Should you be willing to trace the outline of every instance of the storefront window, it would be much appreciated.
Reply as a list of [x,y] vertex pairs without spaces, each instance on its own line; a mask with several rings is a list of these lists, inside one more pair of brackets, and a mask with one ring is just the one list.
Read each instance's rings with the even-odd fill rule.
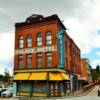
[[23,68],[23,55],[19,55],[18,58],[18,68]]
[[51,32],[47,32],[46,35],[46,43],[47,45],[51,45],[52,43],[51,36]]
[[37,46],[42,46],[42,35],[39,33],[37,36]]
[[33,36],[29,35],[27,37],[27,47],[32,47],[32,37]]
[[52,65],[52,53],[48,53],[46,54],[47,60],[47,67],[51,67]]
[[32,54],[27,54],[27,68],[32,68]]
[[24,38],[25,37],[21,36],[19,38],[19,48],[23,48],[24,44]]
[[37,55],[37,67],[40,68],[42,67],[42,54],[40,53],[38,54]]
[[26,83],[28,82],[22,82],[18,84],[18,92],[29,92],[30,93],[32,87],[30,82]]
[[33,86],[33,92],[36,92],[39,93],[37,92],[42,93],[46,93],[47,91],[46,84],[44,83],[36,82],[38,83],[34,83]]

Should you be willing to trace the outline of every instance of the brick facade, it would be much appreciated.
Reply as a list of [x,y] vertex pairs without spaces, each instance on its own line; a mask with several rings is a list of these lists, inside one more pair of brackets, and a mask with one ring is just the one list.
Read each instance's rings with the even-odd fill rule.
[[[48,17],[44,17],[40,15],[35,15],[28,17],[25,22],[17,23],[15,25],[15,46],[14,65],[14,72],[15,78],[14,80],[15,88],[17,88],[15,92],[15,94],[20,95],[18,94],[23,94],[27,95],[27,93],[30,95],[36,94],[33,96],[41,96],[39,95],[46,96],[60,96],[64,95],[66,90],[69,89],[71,89],[71,91],[78,89],[78,74],[79,76],[81,70],[80,65],[80,50],[73,40],[69,37],[66,31],[66,29],[65,27],[57,15],[53,15]],[[37,58],[39,53],[41,53],[42,60],[42,63],[41,63],[42,67],[38,68]],[[52,54],[50,59],[52,59],[51,64],[49,68],[47,66],[47,53],[51,53]],[[51,34],[51,44],[47,45],[47,41],[46,38],[47,32],[50,32]],[[37,37],[39,33],[41,33],[42,41],[42,45],[38,46]],[[27,41],[29,42],[31,42],[27,40],[27,37],[30,35],[32,39],[32,45],[31,47],[27,47]],[[19,37],[23,36],[23,40],[20,41],[21,45],[21,49],[19,46]],[[31,69],[29,66],[28,68],[27,62],[30,61],[31,58]],[[25,87],[23,86],[25,85],[27,89],[25,89],[30,91],[25,91],[24,88],[21,89],[23,90],[20,90],[20,86],[21,87]],[[20,59],[23,61],[20,62],[19,60],[19,55],[23,55],[24,56]],[[36,84],[43,84],[44,87],[40,87]],[[21,64],[22,64],[22,68],[19,67],[19,61]],[[29,56],[30,57],[28,60],[28,54],[32,54],[32,56]],[[39,93],[37,93],[37,90],[40,89]],[[45,92],[43,95],[43,91],[45,90]],[[35,78],[34,75],[37,75]],[[39,59],[40,61],[41,61],[41,59]],[[19,77],[20,75],[21,77],[21,78]],[[42,79],[39,78],[43,77],[42,78]],[[36,87],[33,86],[37,85],[36,86]],[[40,76],[42,77],[37,77]],[[33,89],[36,88],[35,90]],[[31,80],[30,78],[31,76]]]

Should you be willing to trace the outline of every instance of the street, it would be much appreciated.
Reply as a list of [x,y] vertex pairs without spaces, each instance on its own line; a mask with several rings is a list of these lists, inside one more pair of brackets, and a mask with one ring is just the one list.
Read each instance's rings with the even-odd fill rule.
[[94,90],[87,95],[78,97],[73,98],[69,98],[69,100],[100,100],[100,97],[98,97],[98,92],[97,94],[98,88],[99,87],[95,87],[95,89],[92,89]]
[[[46,99],[40,98],[35,98],[37,97],[29,99],[28,100],[100,100],[100,97],[98,97],[98,92],[97,94],[98,89],[97,85],[89,94],[83,96],[73,97],[58,97],[60,98],[56,97],[52,97],[47,99],[45,98]],[[28,99],[23,98],[25,99],[12,98],[0,98],[0,100],[25,100],[23,99],[27,100]]]
[[[98,92],[97,94],[98,89],[97,85],[90,93],[84,96],[75,97],[67,98],[64,97],[60,99],[61,98],[57,99],[56,99],[53,100],[65,100],[67,99],[68,100],[100,100],[100,97],[98,97]],[[48,99],[50,100],[54,99]]]

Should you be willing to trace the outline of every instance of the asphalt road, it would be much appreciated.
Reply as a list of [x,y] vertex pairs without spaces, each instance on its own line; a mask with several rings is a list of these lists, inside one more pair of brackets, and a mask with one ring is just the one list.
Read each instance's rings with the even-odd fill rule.
[[[55,98],[49,98],[49,99],[39,99],[39,98],[30,99],[30,100],[100,100],[100,97],[98,97],[98,93],[97,92],[98,91],[98,87],[97,86],[89,93],[87,95],[84,95],[85,96],[71,97],[69,98],[69,97],[59,97],[59,98],[58,97],[57,98],[56,97]],[[18,98],[0,98],[0,100],[19,100]],[[25,99],[26,100],[26,99]],[[28,99],[29,100],[29,99]]]

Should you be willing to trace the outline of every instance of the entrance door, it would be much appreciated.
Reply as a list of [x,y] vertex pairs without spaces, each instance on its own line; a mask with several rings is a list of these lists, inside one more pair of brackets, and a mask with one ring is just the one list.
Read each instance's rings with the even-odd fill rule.
[[51,92],[51,96],[58,96],[58,84],[54,83],[51,83],[50,88]]

